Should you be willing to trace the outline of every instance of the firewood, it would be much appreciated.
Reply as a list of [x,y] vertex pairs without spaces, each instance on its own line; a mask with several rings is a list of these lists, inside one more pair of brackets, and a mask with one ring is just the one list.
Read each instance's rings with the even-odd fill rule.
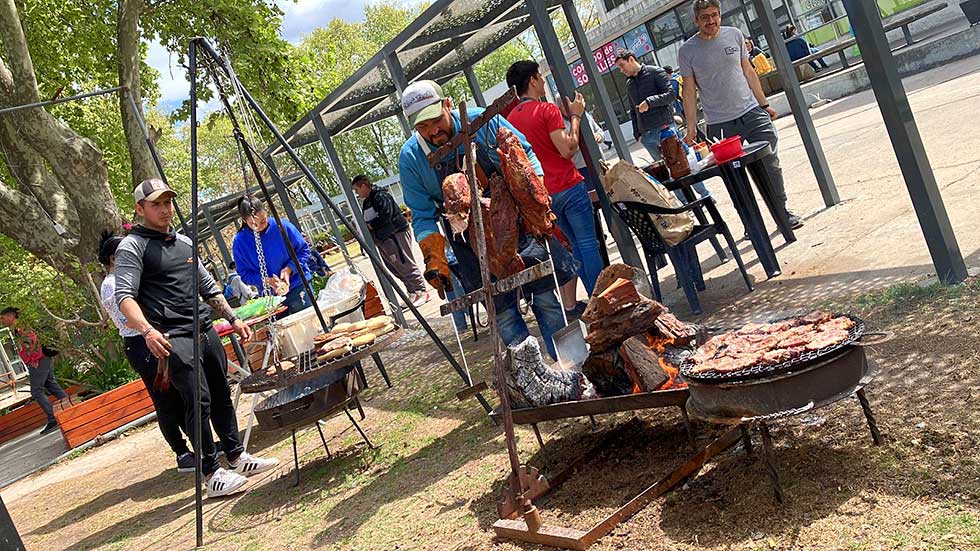
[[614,349],[603,353],[591,354],[582,367],[582,372],[594,386],[599,396],[605,397],[631,394],[633,389],[633,383],[623,367],[621,358]]
[[681,321],[668,311],[663,311],[654,323],[658,333],[662,336],[671,340],[674,346],[682,347],[690,344],[697,335],[697,328]]
[[592,298],[581,317],[587,322],[592,322],[638,304],[642,298],[631,281],[622,278],[618,278],[600,294]]
[[644,336],[635,336],[626,340],[619,349],[619,354],[623,359],[626,373],[635,385],[643,392],[648,392],[656,390],[669,380],[669,376],[664,370],[660,363],[658,354],[647,344]]
[[632,282],[639,294],[647,298],[653,298],[648,275],[642,269],[633,267],[622,263],[612,264],[604,269],[597,278],[592,297],[596,297],[600,294],[615,281],[620,278],[628,280]]
[[637,306],[623,310],[613,315],[599,319],[589,325],[589,332],[585,339],[593,353],[603,352],[635,335],[643,333],[653,327],[656,320],[664,308],[660,303],[643,298]]

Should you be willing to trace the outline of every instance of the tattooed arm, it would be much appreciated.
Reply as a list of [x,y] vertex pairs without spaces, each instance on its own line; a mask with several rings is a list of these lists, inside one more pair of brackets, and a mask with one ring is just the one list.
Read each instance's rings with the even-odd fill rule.
[[232,308],[231,308],[223,294],[218,294],[210,297],[205,300],[217,315],[227,320],[232,326],[236,334],[241,338],[243,343],[249,342],[251,338],[251,332],[249,327],[243,321],[236,317]]

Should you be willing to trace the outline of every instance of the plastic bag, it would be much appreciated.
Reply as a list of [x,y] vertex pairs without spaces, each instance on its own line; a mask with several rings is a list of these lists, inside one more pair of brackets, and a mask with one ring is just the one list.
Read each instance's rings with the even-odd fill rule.
[[[603,164],[602,184],[611,202],[638,202],[662,207],[675,208],[681,206],[672,193],[638,168],[625,161],[619,161],[607,169]],[[689,211],[679,214],[664,215],[648,214],[666,245],[676,245],[688,237],[694,227],[694,217]]]
[[317,302],[323,310],[330,310],[343,311],[355,306],[361,301],[366,291],[366,280],[359,274],[352,271],[347,267],[334,273],[328,280],[326,284],[317,297]]

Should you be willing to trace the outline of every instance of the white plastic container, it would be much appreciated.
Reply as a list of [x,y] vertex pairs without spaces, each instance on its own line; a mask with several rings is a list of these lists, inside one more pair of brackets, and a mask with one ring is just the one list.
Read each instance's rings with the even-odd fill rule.
[[310,307],[275,322],[275,328],[282,358],[290,358],[312,349],[314,345],[314,336],[320,332],[320,325],[314,308]]

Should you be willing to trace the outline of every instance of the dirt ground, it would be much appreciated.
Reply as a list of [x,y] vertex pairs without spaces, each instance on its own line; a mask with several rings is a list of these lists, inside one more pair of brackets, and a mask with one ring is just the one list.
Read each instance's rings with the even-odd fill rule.
[[[856,400],[850,399],[812,413],[774,423],[775,456],[787,502],[775,503],[762,462],[736,447],[718,456],[696,479],[655,501],[592,548],[602,550],[717,549],[919,549],[942,550],[980,549],[980,388],[980,281],[952,288],[910,286],[931,273],[931,262],[872,95],[866,92],[814,111],[816,124],[845,203],[825,210],[791,120],[780,121],[781,155],[792,203],[808,220],[796,243],[785,246],[775,237],[784,274],[767,282],[747,243],[740,242],[757,289],[747,294],[733,265],[704,258],[708,290],[701,300],[707,314],[697,321],[687,311],[681,294],[673,291],[666,300],[680,317],[717,329],[822,305],[857,312],[873,328],[894,331],[897,337],[871,353],[884,369],[867,391],[886,442],[875,448]],[[502,438],[474,401],[457,402],[460,381],[429,342],[417,332],[383,357],[396,385],[387,390],[371,366],[363,426],[378,449],[367,450],[346,419],[333,418],[324,429],[335,457],[328,462],[315,430],[299,432],[301,484],[292,488],[291,442],[288,433],[253,432],[252,453],[281,458],[282,467],[252,482],[247,492],[233,498],[205,501],[205,544],[211,550],[391,549],[530,550],[542,548],[495,540],[491,529],[499,487],[509,469]],[[179,475],[156,427],[147,427],[2,489],[3,498],[28,549],[189,549],[194,543],[193,476]],[[604,451],[541,506],[546,523],[585,529],[691,455],[677,411],[656,411],[601,417],[596,432],[585,419],[542,424],[546,444],[540,450],[530,430],[518,430],[522,460],[552,475],[606,437]],[[964,255],[971,266],[980,265],[980,231],[976,224],[980,186],[980,134],[967,118],[980,109],[979,57],[905,80],[916,116]],[[476,343],[466,340],[469,365],[478,381],[489,376],[486,337]],[[697,444],[706,445],[721,429],[697,422]],[[714,183],[726,217],[735,220],[720,183]],[[445,321],[435,326],[450,344],[454,338]],[[676,287],[672,275],[661,279],[665,291]]]

